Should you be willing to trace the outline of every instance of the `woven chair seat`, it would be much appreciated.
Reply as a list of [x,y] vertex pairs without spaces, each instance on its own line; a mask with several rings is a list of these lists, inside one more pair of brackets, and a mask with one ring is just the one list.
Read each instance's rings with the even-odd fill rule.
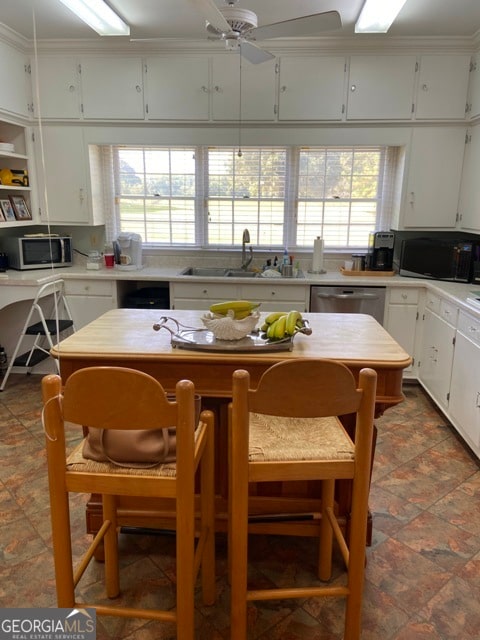
[[172,477],[176,477],[176,463],[172,462],[163,464],[159,464],[153,467],[144,468],[119,466],[109,462],[100,462],[85,458],[82,453],[84,440],[75,448],[68,457],[66,463],[69,471],[82,472],[94,474],[102,473],[111,474],[134,475],[139,476]]
[[256,462],[300,460],[345,460],[350,461],[354,459],[354,446],[339,419],[335,417],[309,418],[290,418],[254,413],[250,413],[249,452],[249,462]]

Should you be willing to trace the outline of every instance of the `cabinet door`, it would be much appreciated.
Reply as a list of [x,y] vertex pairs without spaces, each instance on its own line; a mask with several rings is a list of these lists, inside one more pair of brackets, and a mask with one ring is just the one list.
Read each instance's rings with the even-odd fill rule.
[[[258,120],[274,120],[276,78],[275,67],[275,60],[256,65],[243,60],[237,53],[233,55],[214,56],[212,62],[212,119],[217,120],[237,120],[241,117],[241,121]],[[241,114],[239,107],[240,85],[242,97]]]
[[146,108],[148,119],[175,120],[209,120],[209,79],[208,58],[204,57],[189,58],[183,57],[160,56],[147,58],[146,63]]
[[[388,332],[408,354],[413,358],[416,352],[416,345],[418,341],[418,333],[417,329],[419,320],[418,308],[418,304],[420,297],[420,291],[417,289],[404,289],[395,287],[388,290],[389,303],[387,305],[387,312],[385,322],[385,327]],[[405,373],[413,373],[415,362],[405,369]]]
[[416,119],[461,119],[465,118],[469,78],[470,56],[464,55],[427,55],[421,56],[416,109]]
[[0,67],[0,110],[24,116],[28,116],[29,101],[30,95],[28,88],[30,81],[30,76],[27,72],[28,65],[28,61],[27,57],[16,49],[0,41],[0,58],[1,62]]
[[[36,142],[35,146],[37,177],[39,188],[41,216],[42,223],[89,224],[89,209],[87,179],[87,163],[82,129],[77,127],[66,127],[56,126],[43,128],[43,158],[38,131],[35,136]],[[45,189],[47,194],[47,200],[45,200]]]
[[427,227],[442,229],[455,228],[464,151],[466,130],[462,127],[434,127],[434,128],[413,129],[408,170],[408,179],[403,214],[403,224],[404,228]]
[[96,296],[71,296],[67,295],[66,298],[77,330],[85,326],[105,313],[115,307],[112,298]]
[[469,104],[469,109],[468,114],[470,119],[475,118],[480,115],[480,54],[476,54],[472,59],[471,64],[469,91],[469,96],[468,100]]
[[144,119],[142,67],[141,58],[117,57],[115,58],[86,58],[81,60],[81,70],[83,105],[83,114],[85,119]]
[[282,57],[280,61],[279,120],[341,120],[343,116],[345,72],[346,61],[343,56],[319,57]]
[[39,84],[39,103],[34,102],[34,109],[35,117],[40,117],[44,119],[80,119],[80,86],[79,67],[75,58],[61,57],[47,57],[39,58],[37,64],[33,66],[34,82]]
[[468,133],[465,148],[465,152],[461,182],[459,205],[459,215],[460,227],[468,231],[480,231],[480,184],[478,170],[480,163],[480,126],[474,126]]
[[448,404],[448,398],[454,349],[454,340],[456,329],[427,309],[425,313],[422,354],[419,372],[421,382],[440,406],[446,408]]
[[457,332],[450,390],[449,410],[455,425],[468,440],[469,444],[475,447],[478,455],[480,451],[480,378],[478,374],[480,370],[480,348],[461,333]]
[[381,119],[395,119],[406,120],[411,119],[414,93],[416,56],[387,55],[375,56],[351,56],[348,93],[347,120],[360,119],[364,120]]

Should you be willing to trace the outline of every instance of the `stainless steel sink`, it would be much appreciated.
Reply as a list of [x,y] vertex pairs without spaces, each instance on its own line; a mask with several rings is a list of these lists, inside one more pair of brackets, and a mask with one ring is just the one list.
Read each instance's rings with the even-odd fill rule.
[[230,269],[226,272],[225,276],[229,277],[252,278],[257,276],[257,272],[240,270]]
[[204,277],[224,277],[227,273],[228,269],[224,268],[211,268],[207,267],[203,268],[188,267],[181,272],[181,275],[193,276]]
[[245,271],[240,269],[207,267],[202,268],[188,267],[181,272],[182,275],[201,277],[248,277],[255,277],[258,273],[251,271]]

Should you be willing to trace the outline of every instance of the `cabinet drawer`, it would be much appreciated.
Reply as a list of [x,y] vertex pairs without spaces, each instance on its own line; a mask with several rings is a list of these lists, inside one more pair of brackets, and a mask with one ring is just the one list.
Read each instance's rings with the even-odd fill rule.
[[103,280],[65,280],[65,289],[66,295],[79,295],[102,296],[113,296],[113,293],[115,284],[113,281]]
[[440,313],[440,298],[434,294],[428,291],[427,290],[425,304],[427,308],[434,312],[438,314]]
[[395,287],[390,290],[390,303],[395,304],[418,304],[419,300],[419,290],[417,289],[403,288],[399,287]]
[[268,285],[252,285],[241,285],[241,297],[248,300],[265,301],[284,301],[296,303],[300,302],[304,304],[305,302],[305,286],[287,285],[280,286]]
[[440,300],[440,310],[439,314],[442,318],[453,326],[456,326],[458,317],[459,309],[454,304],[450,302],[445,300]]
[[480,318],[476,318],[465,313],[461,311],[459,315],[457,330],[463,334],[475,343],[480,345]]
[[227,301],[236,299],[237,295],[236,285],[228,284],[222,284],[212,283],[208,284],[204,283],[200,284],[192,283],[174,283],[174,298],[181,298],[218,300],[219,301],[223,300]]

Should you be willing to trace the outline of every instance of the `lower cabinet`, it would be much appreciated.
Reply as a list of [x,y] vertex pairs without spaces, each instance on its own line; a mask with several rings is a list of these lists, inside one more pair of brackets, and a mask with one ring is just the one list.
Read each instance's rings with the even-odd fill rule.
[[387,295],[386,311],[384,325],[386,329],[390,334],[412,358],[412,364],[403,372],[407,378],[416,375],[417,369],[417,360],[416,355],[420,341],[421,316],[419,308],[423,298],[423,290],[419,288],[396,288],[388,288]]
[[292,309],[296,309],[302,312],[307,310],[309,286],[293,285],[249,284],[206,282],[201,283],[185,283],[177,282],[171,283],[171,306],[175,309],[193,309],[208,310],[212,303],[238,299],[244,299],[261,303],[259,311],[288,311]]
[[74,321],[75,327],[78,330],[111,309],[117,308],[117,300],[116,285],[115,281],[99,280],[65,280],[65,287],[66,299]]
[[480,320],[462,311],[459,316],[458,327],[455,344],[455,351],[453,361],[449,401],[449,415],[455,427],[473,450],[480,457],[480,324]]
[[439,298],[433,294],[427,292],[423,331],[423,339],[419,367],[419,380],[432,397],[443,410],[447,410],[453,359],[455,346],[456,322],[459,309],[447,301]]

